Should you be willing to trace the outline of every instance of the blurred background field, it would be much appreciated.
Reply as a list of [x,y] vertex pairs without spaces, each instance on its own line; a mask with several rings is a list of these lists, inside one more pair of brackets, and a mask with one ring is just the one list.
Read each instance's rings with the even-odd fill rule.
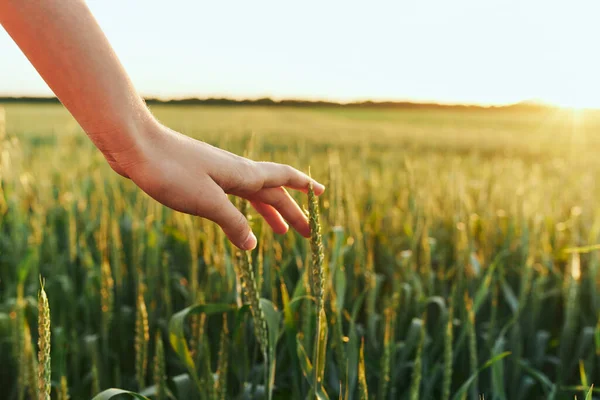
[[[311,173],[328,187],[320,202],[325,251],[328,332],[323,387],[329,398],[358,399],[367,387],[370,399],[477,399],[480,393],[491,399],[583,398],[600,375],[600,338],[597,252],[587,246],[599,243],[600,223],[596,178],[600,172],[600,112],[554,108],[516,109],[391,109],[336,107],[293,108],[156,105],[150,109],[168,127],[240,154],[247,150],[253,159],[284,162]],[[249,314],[237,311],[213,314],[207,311],[187,318],[185,333],[203,389],[196,390],[184,363],[169,344],[175,333],[168,324],[175,313],[194,304],[240,304],[232,247],[214,224],[163,208],[110,169],[77,124],[60,105],[5,104],[5,132],[0,141],[0,365],[0,386],[4,397],[11,400],[31,396],[32,343],[37,339],[35,306],[40,274],[45,278],[52,319],[52,376],[57,398],[63,380],[73,399],[90,398],[101,390],[116,386],[158,397],[154,369],[162,363],[155,355],[155,340],[164,340],[167,387],[178,398],[263,398],[263,364]],[[308,242],[294,233],[274,236],[255,215],[251,215],[260,246],[251,254],[261,297],[271,300],[282,318],[276,350],[275,399],[304,399],[312,389],[300,348],[310,355],[315,344],[314,331],[315,308],[307,293]],[[31,338],[16,328],[20,317],[28,324]],[[147,309],[147,330],[135,328],[144,321],[140,300]],[[358,349],[364,338],[364,381]],[[305,206],[306,197],[293,194]]]

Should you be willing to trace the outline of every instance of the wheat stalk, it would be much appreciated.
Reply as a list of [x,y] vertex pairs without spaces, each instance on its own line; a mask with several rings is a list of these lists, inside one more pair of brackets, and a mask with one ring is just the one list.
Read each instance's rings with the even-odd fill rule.
[[[318,393],[322,384],[321,380],[323,371],[319,368],[319,360],[325,357],[325,354],[320,354],[320,344],[322,340],[327,340],[324,330],[323,321],[326,321],[323,296],[324,297],[325,276],[323,268],[324,255],[319,217],[319,209],[318,200],[315,194],[312,182],[310,182],[308,189],[308,215],[310,231],[310,242],[312,257],[311,267],[309,276],[312,294],[315,299],[316,305],[317,323],[316,342],[314,348],[314,357],[313,361],[314,369],[314,384]],[[325,350],[325,345],[321,347]]]
[[444,341],[444,365],[442,389],[442,400],[448,400],[450,397],[450,393],[452,381],[453,365],[453,317],[454,307],[452,301],[450,302],[449,310]]
[[477,343],[475,320],[475,314],[473,308],[473,302],[466,291],[464,296],[465,306],[467,311],[468,321],[469,352],[469,360],[470,374],[476,376],[471,386],[471,397],[478,397],[478,380],[476,372],[478,368]]
[[17,297],[15,307],[14,320],[15,318],[14,335],[14,355],[17,359],[17,400],[23,400],[27,381],[26,377],[27,371],[27,356],[25,350],[25,314],[24,287],[23,283],[19,283],[17,287]]
[[101,389],[99,371],[98,362],[97,349],[95,348],[94,347],[92,360],[91,377],[91,389],[93,394],[97,394],[99,393]]
[[114,281],[112,275],[111,266],[106,258],[101,265],[101,290],[100,288],[101,303],[102,333],[105,339],[108,338],[109,330],[113,315],[114,301]]
[[368,393],[368,389],[367,385],[366,376],[364,353],[364,338],[362,338],[359,354],[358,376],[359,386],[359,400],[368,400],[369,398]]
[[163,342],[161,336],[160,331],[157,331],[155,338],[155,348],[154,363],[153,378],[156,390],[156,395],[155,400],[166,400],[166,372],[164,350]]
[[409,400],[419,400],[420,392],[420,388],[422,377],[422,365],[423,349],[425,341],[426,332],[425,328],[426,324],[426,316],[423,316],[422,322],[419,341],[413,369],[413,371],[410,389],[410,393]]
[[57,392],[57,399],[60,400],[69,400],[70,398],[68,390],[67,378],[63,375],[60,379],[60,385]]
[[51,348],[50,315],[50,310],[46,293],[44,289],[44,284],[41,280],[41,286],[38,298],[38,332],[39,336],[38,341],[38,400],[50,400],[51,384],[51,359],[50,352]]
[[393,310],[391,307],[387,307],[384,312],[385,314],[385,323],[383,347],[383,352],[381,358],[380,371],[379,394],[378,398],[384,400],[386,397],[390,380],[390,365],[393,342],[392,333],[392,318]]
[[135,351],[136,349],[135,364],[136,380],[140,389],[145,386],[145,381],[147,364],[148,352],[149,331],[148,320],[148,315],[141,285],[138,289],[137,303],[135,327]]
[[24,354],[26,365],[25,367],[24,380],[27,387],[30,399],[38,399],[38,362],[33,348],[31,334],[29,326],[26,322],[24,325]]
[[223,316],[223,327],[221,333],[219,353],[218,360],[218,370],[217,368],[218,379],[216,383],[217,385],[217,398],[220,400],[227,400],[227,376],[228,370],[229,348],[229,332],[227,322],[227,316],[225,313]]
[[[250,310],[253,318],[255,334],[264,355],[267,355],[268,349],[268,334],[265,315],[260,300],[260,294],[258,291],[257,283],[255,278],[250,256],[250,252],[243,251],[239,251],[237,255],[238,274],[239,274],[243,292],[246,299],[250,304]],[[240,212],[245,216],[247,212],[247,200],[241,200],[240,207]]]

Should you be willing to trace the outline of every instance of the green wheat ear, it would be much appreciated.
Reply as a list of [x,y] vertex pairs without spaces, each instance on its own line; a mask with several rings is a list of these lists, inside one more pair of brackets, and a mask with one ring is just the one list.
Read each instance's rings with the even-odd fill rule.
[[312,256],[312,261],[310,277],[311,290],[316,300],[317,308],[317,316],[323,308],[324,280],[323,264],[324,258],[324,254],[321,233],[321,228],[319,218],[319,206],[317,196],[315,195],[312,182],[310,182],[308,189],[308,215],[310,231],[310,241]]
[[[250,305],[250,309],[254,324],[255,334],[261,348],[262,353],[267,355],[268,347],[268,335],[265,315],[260,300],[260,296],[251,261],[250,252],[246,251],[239,251],[237,254],[237,265],[244,296]],[[241,213],[245,216],[247,215],[247,200],[241,200],[239,207]]]
[[114,301],[114,280],[112,276],[111,266],[106,258],[101,265],[101,287],[100,291],[101,297],[101,309],[102,329],[102,333],[105,338],[108,337],[110,325],[113,317]]
[[60,379],[60,385],[57,392],[57,399],[60,400],[69,400],[70,398],[68,390],[68,386],[67,379],[63,374]]
[[359,400],[368,400],[369,398],[368,393],[368,389],[366,379],[366,370],[364,356],[364,338],[362,338],[359,354],[358,376],[359,386]]
[[138,291],[135,327],[135,345],[136,355],[135,360],[136,380],[140,389],[145,386],[146,371],[148,355],[149,330],[147,310],[143,294],[142,285],[139,285]]
[[315,388],[319,392],[323,376],[324,370],[320,361],[325,359],[325,355],[327,336],[326,317],[324,307],[324,291],[325,281],[323,265],[324,255],[319,217],[319,206],[317,197],[314,192],[312,181],[308,185],[308,216],[310,232],[310,242],[312,257],[311,269],[309,274],[311,290],[316,302],[317,332],[313,359]]
[[155,350],[154,365],[153,376],[154,382],[156,389],[156,400],[166,400],[166,372],[164,350],[163,343],[160,331],[157,331],[155,338]]
[[38,396],[39,400],[50,400],[51,382],[51,358],[50,354],[51,346],[50,342],[51,338],[50,325],[50,312],[47,295],[44,289],[44,282],[40,277],[40,283],[41,287],[38,297],[38,331],[39,335],[38,344]]

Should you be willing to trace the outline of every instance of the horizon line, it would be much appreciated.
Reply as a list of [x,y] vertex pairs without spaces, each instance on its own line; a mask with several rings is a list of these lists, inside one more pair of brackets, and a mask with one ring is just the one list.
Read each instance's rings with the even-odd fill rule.
[[[521,108],[563,108],[557,105],[537,99],[528,99],[513,103],[486,104],[481,103],[405,100],[375,100],[371,99],[348,101],[341,101],[318,99],[290,98],[283,98],[279,99],[267,96],[257,97],[238,98],[213,96],[207,97],[188,96],[170,97],[142,96],[147,104],[170,104],[241,105],[286,106],[337,106],[341,107],[360,106],[385,107],[403,107],[416,108],[420,107],[443,108],[467,108],[490,109]],[[16,102],[61,103],[56,96],[34,96],[26,95],[22,96],[6,95],[0,95],[0,103]]]

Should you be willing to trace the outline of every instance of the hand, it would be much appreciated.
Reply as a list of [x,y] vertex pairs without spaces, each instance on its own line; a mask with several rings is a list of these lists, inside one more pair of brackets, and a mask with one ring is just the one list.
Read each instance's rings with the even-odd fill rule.
[[[306,216],[284,187],[306,192],[311,178],[290,166],[268,162],[255,162],[178,133],[152,120],[144,126],[144,140],[133,148],[114,154],[104,154],[114,170],[131,179],[145,192],[161,203],[175,210],[206,218],[215,222],[219,225],[232,243],[243,250],[253,249],[257,242],[247,220],[229,200],[227,193],[249,200],[252,205],[265,219],[276,233],[282,234],[287,232],[289,224],[305,237],[309,237],[310,232]],[[325,187],[312,179],[315,194],[321,195]]]

